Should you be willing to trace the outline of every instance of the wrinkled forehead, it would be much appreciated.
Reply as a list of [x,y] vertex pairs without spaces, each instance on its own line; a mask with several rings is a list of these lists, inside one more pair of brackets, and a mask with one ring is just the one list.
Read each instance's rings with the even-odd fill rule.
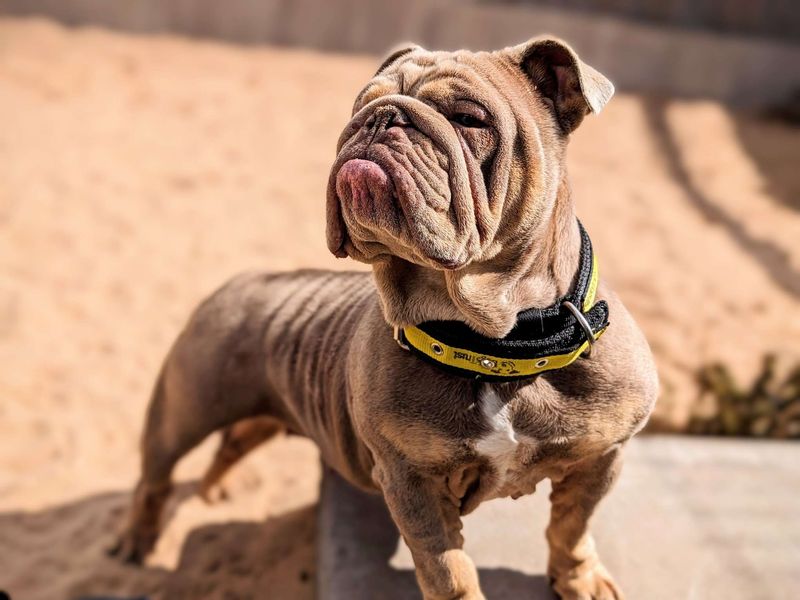
[[400,94],[414,97],[420,100],[438,103],[456,99],[472,100],[489,108],[505,95],[498,95],[499,90],[515,90],[520,86],[507,56],[496,52],[474,52],[462,50],[454,52],[414,49],[385,67],[367,84],[357,98],[354,109],[359,109],[375,99],[388,94]]

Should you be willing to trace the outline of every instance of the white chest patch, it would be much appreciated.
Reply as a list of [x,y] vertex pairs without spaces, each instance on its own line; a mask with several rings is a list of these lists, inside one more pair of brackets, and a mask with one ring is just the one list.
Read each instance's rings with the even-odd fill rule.
[[504,404],[492,386],[486,384],[481,393],[480,404],[486,421],[490,428],[490,432],[475,443],[475,451],[488,458],[495,469],[502,485],[513,470],[516,462],[516,455],[520,443],[513,428],[509,404]]

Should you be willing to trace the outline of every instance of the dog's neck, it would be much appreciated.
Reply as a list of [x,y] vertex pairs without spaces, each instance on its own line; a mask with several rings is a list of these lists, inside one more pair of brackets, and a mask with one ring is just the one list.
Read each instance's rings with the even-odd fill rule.
[[580,237],[569,187],[565,179],[560,186],[550,215],[525,239],[511,241],[490,261],[472,265],[458,271],[440,271],[416,265],[395,257],[375,264],[373,270],[387,320],[391,325],[408,326],[431,320],[459,320],[467,323],[478,332],[489,337],[503,337],[514,327],[518,313],[532,307],[544,307],[553,303],[570,289],[575,279],[580,251]]

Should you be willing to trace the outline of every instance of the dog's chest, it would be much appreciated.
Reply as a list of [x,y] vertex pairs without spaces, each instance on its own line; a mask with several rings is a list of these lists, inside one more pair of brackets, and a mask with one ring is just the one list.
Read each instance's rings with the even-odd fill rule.
[[546,466],[548,462],[542,452],[543,445],[552,445],[553,439],[543,439],[528,428],[515,427],[515,420],[511,403],[503,400],[492,385],[487,385],[480,391],[479,402],[486,430],[473,444],[473,451],[490,464],[493,475],[493,496],[500,497],[511,496],[515,497],[533,492],[537,483],[548,475]]

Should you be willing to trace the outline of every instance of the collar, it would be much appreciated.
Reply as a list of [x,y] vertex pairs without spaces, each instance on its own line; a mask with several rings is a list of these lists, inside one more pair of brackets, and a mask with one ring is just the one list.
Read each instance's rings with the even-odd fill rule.
[[609,310],[606,301],[595,302],[598,283],[598,267],[589,235],[579,221],[581,242],[577,280],[573,290],[547,308],[532,308],[518,313],[516,326],[503,338],[490,338],[477,333],[461,321],[427,321],[414,326],[401,328],[395,327],[395,339],[402,348],[452,374],[487,381],[510,381],[533,377],[543,372],[568,366],[582,355],[588,356],[594,343],[605,331],[609,324]]

